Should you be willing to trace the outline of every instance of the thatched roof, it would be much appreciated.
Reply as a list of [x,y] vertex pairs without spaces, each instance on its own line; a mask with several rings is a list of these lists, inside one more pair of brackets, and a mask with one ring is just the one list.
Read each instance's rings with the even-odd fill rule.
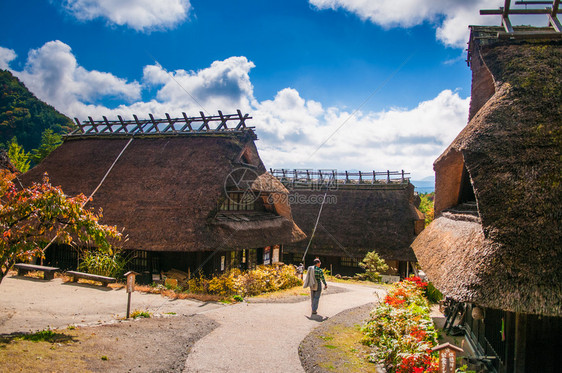
[[[414,187],[408,182],[400,185],[381,186],[376,188],[362,189],[359,185],[354,188],[329,190],[314,238],[309,249],[309,254],[347,257],[351,256],[359,260],[363,258],[367,252],[375,250],[383,259],[390,260],[417,261],[410,245],[414,239],[415,221],[424,218],[414,205]],[[298,189],[291,191],[290,198],[294,221],[307,235],[311,236],[325,190],[304,190]],[[309,239],[286,246],[284,251],[303,254]]]
[[431,280],[446,295],[465,301],[475,302],[484,306],[518,312],[562,316],[562,216],[562,78],[562,42],[545,40],[519,41],[500,41],[491,39],[481,32],[491,29],[473,27],[470,44],[471,65],[473,72],[473,85],[470,122],[434,164],[436,175],[436,214],[458,203],[460,180],[464,168],[468,174],[477,204],[479,221],[452,220],[456,215],[445,214],[434,221],[416,240],[413,246],[419,261]]
[[[134,139],[125,151],[89,205],[103,209],[103,223],[123,227],[129,238],[124,248],[154,251],[194,251],[215,249],[254,248],[277,244],[285,244],[306,237],[292,222],[290,214],[281,215],[271,209],[258,212],[234,211],[218,211],[226,196],[226,189],[231,187],[227,181],[229,173],[236,169],[247,170],[250,176],[260,177],[265,174],[265,168],[260,159],[254,143],[255,135],[251,129],[231,132],[225,131],[188,134],[156,134]],[[61,185],[66,194],[72,195],[83,193],[88,196],[95,188],[130,138],[106,134],[102,136],[70,137],[41,163],[21,177],[25,183],[40,179],[46,171],[54,185]]]

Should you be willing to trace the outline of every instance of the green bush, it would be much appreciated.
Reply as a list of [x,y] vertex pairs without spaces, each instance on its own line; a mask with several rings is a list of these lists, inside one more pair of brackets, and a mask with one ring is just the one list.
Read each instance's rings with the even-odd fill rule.
[[104,276],[119,278],[123,276],[127,262],[119,250],[86,250],[81,253],[81,262],[79,265],[79,270],[87,273]]
[[366,270],[365,274],[360,274],[359,277],[373,282],[380,282],[381,278],[380,271],[385,271],[389,268],[384,259],[380,258],[378,254],[374,251],[373,251],[366,254],[365,258],[358,264],[362,268]]
[[426,296],[429,302],[435,304],[442,300],[443,298],[443,294],[436,288],[435,288],[431,282],[429,282],[426,291]]

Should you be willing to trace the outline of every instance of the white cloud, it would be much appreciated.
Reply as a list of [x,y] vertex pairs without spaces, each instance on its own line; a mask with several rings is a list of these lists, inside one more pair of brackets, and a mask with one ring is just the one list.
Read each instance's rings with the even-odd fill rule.
[[[462,99],[458,94],[448,90],[443,91],[434,99],[422,102],[413,110],[393,109],[381,112],[358,113],[350,118],[350,113],[335,107],[323,109],[319,103],[301,98],[296,90],[286,89],[278,93],[274,100],[261,102],[254,112],[254,120],[259,129],[260,141],[258,145],[265,163],[268,167],[325,168],[370,170],[403,169],[413,172],[416,177],[425,177],[433,174],[432,163],[467,123],[469,98]],[[332,133],[336,134],[322,146],[322,144]],[[338,131],[339,126],[346,120],[345,125]]]
[[[200,110],[215,107],[224,108],[224,110],[234,110],[238,108],[249,110],[253,99],[253,87],[250,81],[249,72],[255,65],[245,57],[231,57],[225,60],[213,62],[210,67],[196,72],[192,71],[179,70],[168,72],[158,65],[145,66],[143,73],[143,79],[146,85],[159,87],[156,98],[160,102],[179,107],[192,106],[196,105],[195,110]],[[193,98],[197,99],[195,103]]]
[[147,31],[172,28],[185,20],[190,12],[191,5],[189,0],[77,0],[64,0],[63,5],[64,9],[79,20],[86,21],[92,20],[98,18],[106,19],[109,23],[121,26],[127,26],[141,32]]
[[410,28],[428,21],[436,26],[436,37],[446,45],[458,47],[465,47],[468,40],[468,24],[495,24],[499,25],[497,17],[479,16],[479,9],[496,9],[503,4],[504,0],[476,0],[472,1],[458,0],[381,0],[374,1],[368,0],[308,0],[311,4],[321,10],[326,9],[336,10],[341,8],[357,15],[362,19],[375,23],[385,28],[398,27]]
[[[379,112],[359,112],[350,117],[351,111],[337,107],[326,107],[319,102],[302,98],[297,90],[290,88],[281,89],[273,99],[259,102],[255,98],[249,74],[254,64],[245,57],[231,57],[223,61],[215,61],[207,68],[196,71],[177,70],[168,72],[158,65],[144,66],[142,84],[130,82],[107,73],[86,70],[78,64],[69,46],[59,41],[54,41],[30,52],[24,71],[13,72],[39,97],[71,117],[115,118],[118,114],[131,118],[133,113],[145,118],[149,112],[161,118],[167,112],[173,117],[185,112],[189,115],[197,115],[200,110],[212,115],[220,110],[228,114],[238,109],[251,114],[260,140],[257,144],[266,166],[274,168],[327,168],[373,170],[406,170],[421,178],[433,174],[432,163],[467,123],[469,98],[461,98],[458,93],[445,89],[435,98],[420,103],[413,109],[392,108]],[[104,107],[101,100],[107,97],[118,97],[133,103],[125,103],[114,109]],[[154,98],[147,101],[140,100],[143,88],[154,93]],[[331,133],[333,138],[322,145]],[[338,129],[345,120],[346,125]]]
[[114,97],[129,101],[138,100],[140,96],[140,84],[136,82],[128,83],[123,79],[118,78],[109,73],[94,71],[89,71],[78,65],[75,57],[72,53],[70,46],[60,41],[51,41],[39,48],[29,52],[27,62],[23,71],[13,71],[36,96],[61,110],[67,113],[78,111],[78,109],[105,97]]
[[17,56],[17,55],[14,50],[6,48],[0,47],[0,69],[4,69],[4,70],[9,68],[9,63],[14,60]]

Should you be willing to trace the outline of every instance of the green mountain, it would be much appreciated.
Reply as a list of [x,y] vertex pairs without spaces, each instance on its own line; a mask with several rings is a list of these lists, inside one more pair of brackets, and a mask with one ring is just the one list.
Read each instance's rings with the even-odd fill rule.
[[0,69],[0,144],[8,144],[14,136],[17,137],[17,141],[27,152],[40,147],[42,139],[42,135],[45,130],[50,129],[56,134],[65,134],[75,126],[71,119],[60,113],[51,106],[41,101],[30,92],[21,81],[15,77],[8,71]]

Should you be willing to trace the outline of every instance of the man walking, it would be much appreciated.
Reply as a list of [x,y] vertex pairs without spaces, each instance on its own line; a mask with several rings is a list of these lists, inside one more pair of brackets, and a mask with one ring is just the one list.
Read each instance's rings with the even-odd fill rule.
[[319,306],[319,301],[322,291],[322,282],[324,285],[324,290],[328,289],[327,288],[327,284],[322,269],[320,268],[321,262],[319,258],[315,258],[313,266],[308,267],[307,272],[307,276],[304,282],[303,287],[311,287],[311,297],[312,313],[313,315],[317,314],[318,304]]

